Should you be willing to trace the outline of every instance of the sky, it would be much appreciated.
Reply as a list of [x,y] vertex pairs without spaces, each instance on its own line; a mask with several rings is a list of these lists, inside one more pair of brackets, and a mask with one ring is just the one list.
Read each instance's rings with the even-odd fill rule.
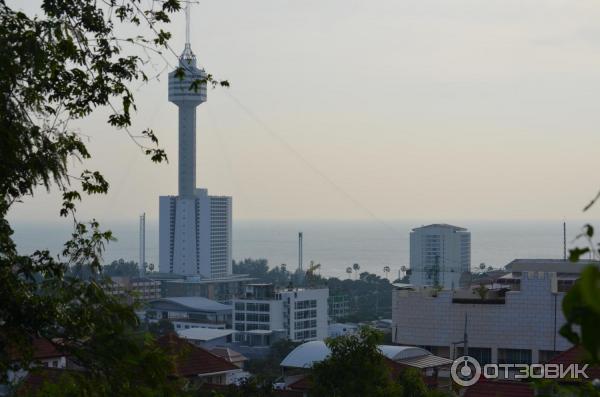
[[[200,65],[218,78],[228,80],[232,87],[209,89],[208,101],[199,107],[197,118],[197,183],[214,195],[233,195],[234,220],[326,219],[428,219],[442,221],[453,219],[584,219],[597,216],[599,207],[584,215],[581,209],[600,187],[598,176],[600,137],[600,3],[596,1],[460,0],[302,0],[201,0],[192,7],[191,43]],[[85,199],[79,210],[80,218],[135,221],[143,211],[150,220],[158,217],[158,195],[177,194],[177,107],[167,101],[167,70],[146,85],[132,84],[138,109],[132,131],[152,128],[170,157],[169,164],[153,165],[123,132],[106,125],[107,110],[102,109],[74,126],[84,135],[95,159],[80,167],[102,170],[112,186],[107,197]],[[12,208],[10,218],[19,221],[57,220],[60,195],[42,191]],[[174,18],[172,48],[182,51],[185,28],[183,14]],[[157,57],[147,67],[151,76],[164,69],[165,63]],[[12,2],[32,14],[39,2]]]

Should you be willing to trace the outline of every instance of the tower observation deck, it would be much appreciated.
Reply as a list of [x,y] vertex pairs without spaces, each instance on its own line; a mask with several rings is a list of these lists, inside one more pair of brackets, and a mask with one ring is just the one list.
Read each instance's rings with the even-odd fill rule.
[[178,107],[178,135],[179,141],[178,156],[178,196],[161,196],[159,200],[159,271],[185,275],[199,275],[206,278],[223,277],[231,274],[231,197],[223,196],[210,196],[206,189],[197,189],[196,184],[196,112],[198,105],[207,101],[207,75],[204,70],[197,67],[197,61],[190,44],[190,10],[188,2],[186,9],[186,41],[184,50],[180,57],[177,69],[168,74],[168,99]]

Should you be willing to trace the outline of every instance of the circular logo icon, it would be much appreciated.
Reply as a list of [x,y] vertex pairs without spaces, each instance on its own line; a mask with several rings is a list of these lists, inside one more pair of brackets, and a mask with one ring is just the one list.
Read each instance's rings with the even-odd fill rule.
[[456,359],[453,363],[451,367],[451,376],[454,382],[462,386],[467,387],[472,385],[476,383],[479,379],[481,375],[482,371],[481,366],[478,361],[474,358],[469,356],[463,356]]

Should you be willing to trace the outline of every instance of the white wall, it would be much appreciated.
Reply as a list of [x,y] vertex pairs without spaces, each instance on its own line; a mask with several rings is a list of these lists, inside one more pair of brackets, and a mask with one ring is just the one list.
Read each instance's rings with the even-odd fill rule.
[[[552,293],[552,279],[556,273],[524,273],[521,282],[521,290],[507,292],[505,304],[464,304],[452,303],[452,291],[441,291],[437,297],[431,297],[421,291],[393,291],[393,320],[392,333],[394,342],[399,344],[429,346],[442,346],[451,347],[452,343],[463,339],[465,313],[468,313],[468,335],[470,347],[492,348],[492,361],[497,360],[497,348],[532,349],[532,361],[537,363],[539,350],[554,350],[554,340],[556,336],[556,351],[569,349],[570,343],[559,335],[558,331],[565,321],[562,313],[561,306],[564,293]],[[556,313],[556,328],[553,326]]]

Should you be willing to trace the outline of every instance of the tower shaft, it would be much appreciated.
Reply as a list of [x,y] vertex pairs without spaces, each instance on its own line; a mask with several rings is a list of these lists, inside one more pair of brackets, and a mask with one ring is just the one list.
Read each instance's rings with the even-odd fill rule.
[[178,103],[179,113],[179,143],[178,192],[180,197],[185,198],[193,198],[196,187],[196,104],[182,103]]

